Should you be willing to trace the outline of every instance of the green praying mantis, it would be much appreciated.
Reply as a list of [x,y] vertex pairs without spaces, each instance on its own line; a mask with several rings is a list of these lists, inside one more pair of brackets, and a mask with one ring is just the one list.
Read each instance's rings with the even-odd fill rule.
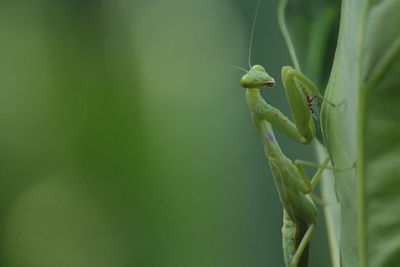
[[[302,255],[307,246],[315,228],[315,219],[318,213],[316,206],[310,196],[322,175],[324,169],[333,169],[328,167],[329,157],[325,159],[321,165],[298,160],[293,162],[284,155],[274,135],[272,126],[294,140],[304,144],[310,143],[315,138],[315,128],[312,115],[307,100],[311,93],[318,94],[313,87],[308,87],[310,80],[298,71],[290,67],[282,67],[282,78],[287,96],[296,122],[292,122],[277,109],[269,105],[260,95],[260,89],[274,86],[274,79],[270,77],[263,67],[255,64],[241,79],[241,84],[246,90],[246,99],[256,127],[261,138],[269,163],[281,203],[284,208],[284,222],[282,230],[283,238],[283,248],[286,265],[292,267],[298,266]],[[310,180],[304,169],[305,166],[320,167]]]
[[[275,81],[261,65],[250,65],[251,48],[256,18],[258,12],[260,1],[258,1],[251,34],[249,52],[249,70],[240,78],[240,85],[246,89],[246,100],[252,116],[254,123],[259,134],[269,163],[281,203],[284,209],[282,236],[284,259],[287,267],[307,266],[308,256],[307,250],[310,239],[315,229],[315,221],[318,211],[312,197],[312,193],[325,169],[344,171],[352,168],[340,169],[327,166],[330,160],[328,155],[321,164],[298,160],[292,161],[284,155],[274,135],[273,127],[299,143],[308,144],[314,140],[316,135],[316,129],[314,124],[313,101],[318,100],[326,102],[334,107],[342,105],[345,101],[335,104],[323,97],[313,82],[298,70],[288,66],[282,68],[282,79],[289,104],[294,118],[294,123],[281,112],[267,103],[260,94],[261,89],[274,87]],[[292,55],[295,59],[294,51],[284,23],[283,11],[286,5],[287,0],[282,0],[280,7],[280,25],[285,37]],[[319,168],[310,180],[303,166],[309,166]],[[297,60],[294,65],[298,65]]]

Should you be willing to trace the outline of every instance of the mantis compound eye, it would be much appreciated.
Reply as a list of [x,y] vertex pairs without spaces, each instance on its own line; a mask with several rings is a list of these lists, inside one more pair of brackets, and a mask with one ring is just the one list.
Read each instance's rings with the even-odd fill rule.
[[245,75],[244,74],[240,80],[240,83],[242,87],[247,88],[252,88],[256,87],[257,82],[257,78],[252,75],[246,74]]
[[266,72],[264,67],[263,67],[260,65],[255,65],[250,69],[255,70],[262,72]]

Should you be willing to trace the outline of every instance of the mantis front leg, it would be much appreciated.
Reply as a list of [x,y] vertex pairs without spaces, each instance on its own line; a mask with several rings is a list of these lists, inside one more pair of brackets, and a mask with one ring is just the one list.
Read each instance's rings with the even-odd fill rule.
[[306,143],[311,142],[315,137],[314,115],[315,116],[313,107],[317,99],[319,104],[322,100],[334,107],[338,107],[346,102],[344,100],[337,104],[334,103],[323,97],[313,82],[307,77],[299,71],[289,66],[282,67],[282,79],[290,107],[294,117],[295,124],[300,134],[306,139]]
[[242,86],[249,89],[247,95],[247,99],[248,103],[252,108],[253,113],[263,119],[269,122],[280,131],[295,141],[305,144],[310,143],[315,137],[314,113],[313,106],[315,99],[320,99],[334,106],[340,106],[343,102],[335,104],[330,101],[325,99],[319,92],[313,82],[304,75],[292,67],[282,67],[282,79],[290,107],[294,118],[294,122],[290,121],[284,114],[264,101],[258,91],[265,87],[273,87],[275,83],[274,79],[270,77],[263,67],[259,65],[255,65],[242,77],[241,82]]

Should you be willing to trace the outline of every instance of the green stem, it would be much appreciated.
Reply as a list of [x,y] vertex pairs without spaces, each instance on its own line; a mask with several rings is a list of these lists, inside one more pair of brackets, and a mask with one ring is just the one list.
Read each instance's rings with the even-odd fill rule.
[[281,0],[278,7],[278,20],[280,28],[285,40],[291,57],[295,68],[299,71],[301,72],[300,66],[298,61],[294,47],[290,36],[286,26],[285,19],[285,9],[287,4],[287,0]]

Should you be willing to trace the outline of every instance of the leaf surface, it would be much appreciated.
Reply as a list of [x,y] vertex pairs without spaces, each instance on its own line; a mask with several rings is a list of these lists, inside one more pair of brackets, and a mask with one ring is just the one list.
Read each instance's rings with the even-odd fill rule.
[[348,102],[345,108],[334,108],[324,103],[322,113],[322,126],[327,147],[335,167],[343,168],[348,167],[357,162],[356,170],[345,172],[336,172],[335,177],[341,209],[341,256],[342,266],[396,266],[400,259],[400,156],[400,127],[398,120],[400,113],[400,95],[397,91],[400,80],[400,52],[400,17],[398,13],[400,1],[351,1],[347,0],[343,2],[338,46],[331,75],[325,97],[337,103],[344,99]]

